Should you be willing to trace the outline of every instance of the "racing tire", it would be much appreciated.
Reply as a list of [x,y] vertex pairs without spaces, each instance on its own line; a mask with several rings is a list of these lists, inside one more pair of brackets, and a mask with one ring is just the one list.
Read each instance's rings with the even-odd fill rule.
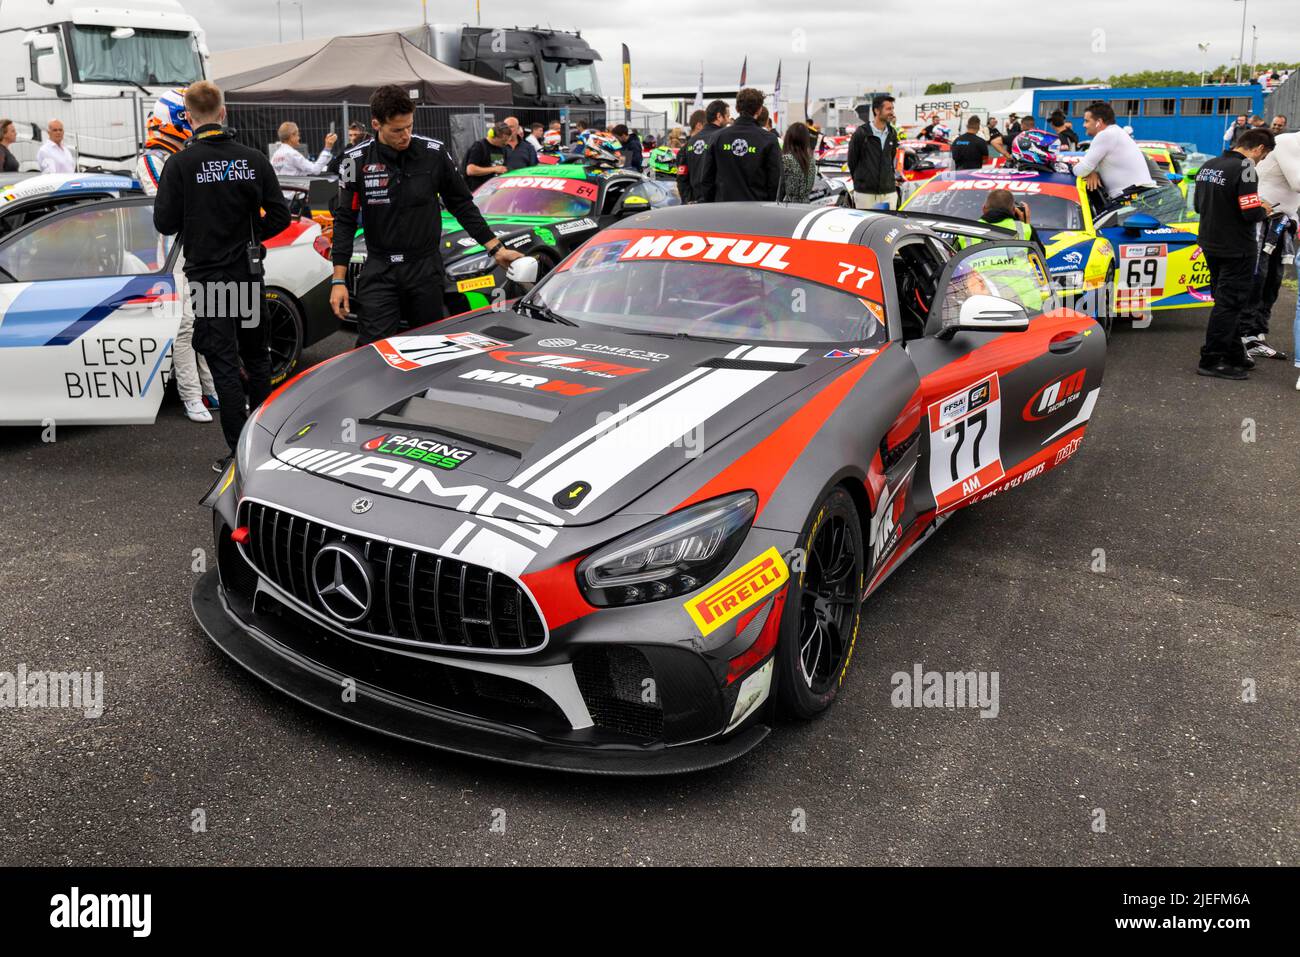
[[831,489],[807,519],[792,566],[776,652],[776,701],[779,712],[806,721],[827,710],[835,700],[851,661],[861,619],[865,554],[860,516],[851,496],[842,486]]
[[262,319],[268,323],[268,344],[271,361],[271,385],[279,385],[293,374],[301,359],[304,337],[304,321],[301,308],[291,295],[279,288],[267,287],[263,289],[262,306]]
[[[539,264],[538,273],[538,283],[554,268],[556,261],[552,253],[547,250],[541,250],[534,252],[529,252],[524,255],[532,256],[537,259]],[[522,296],[529,290],[507,279],[502,286],[506,300],[516,299]]]

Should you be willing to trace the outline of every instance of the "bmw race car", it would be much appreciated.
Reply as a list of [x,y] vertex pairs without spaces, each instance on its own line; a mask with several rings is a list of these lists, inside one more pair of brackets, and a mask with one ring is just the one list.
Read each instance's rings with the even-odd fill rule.
[[[154,422],[171,369],[171,349],[181,314],[181,249],[170,237],[160,237],[153,227],[152,198],[128,193],[120,197],[77,202],[17,226],[0,240],[0,425],[81,424],[138,424]],[[298,220],[267,243],[261,320],[269,323],[274,379],[284,381],[297,365],[303,348],[339,328],[328,306],[329,263],[312,245],[320,227],[308,220]],[[35,208],[12,214],[29,217]]]
[[1208,271],[1197,244],[1196,225],[1187,223],[1184,198],[1177,187],[1168,183],[1141,195],[1132,205],[1104,211],[1092,207],[1087,190],[1072,173],[1001,168],[993,170],[943,172],[921,186],[903,206],[909,211],[978,220],[987,194],[995,188],[1006,188],[1029,207],[1031,221],[1044,244],[1050,274],[1062,295],[1109,327],[1114,317],[1153,311],[1211,305]]
[[112,198],[141,192],[138,181],[131,177],[107,174],[67,173],[63,174],[41,174],[25,177],[0,188],[0,237],[7,235],[16,229],[52,212],[69,206],[105,198]]
[[[989,227],[837,208],[741,203],[682,206],[637,214],[593,236],[509,310],[481,309],[361,348],[311,368],[264,403],[243,432],[235,462],[209,491],[218,563],[195,587],[193,609],[209,637],[236,662],[301,702],[359,725],[434,747],[521,764],[609,774],[673,773],[725,763],[766,737],[776,710],[807,719],[832,705],[856,652],[864,600],[954,511],[1030,481],[1076,454],[1099,396],[1106,344],[1092,319],[1059,306],[1038,250]],[[988,241],[955,253],[936,228]]]

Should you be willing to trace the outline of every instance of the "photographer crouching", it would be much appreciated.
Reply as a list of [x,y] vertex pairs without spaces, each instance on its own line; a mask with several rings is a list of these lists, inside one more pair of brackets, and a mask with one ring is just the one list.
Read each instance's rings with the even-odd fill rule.
[[[286,229],[291,215],[270,161],[263,153],[237,143],[224,125],[226,113],[221,91],[212,82],[200,81],[187,87],[184,99],[194,132],[186,147],[164,165],[154,206],[154,225],[164,236],[180,233],[184,256],[183,266],[194,308],[193,347],[207,360],[217,391],[223,435],[233,455],[249,411],[256,409],[270,392],[269,330],[260,318],[264,248],[260,243]],[[223,471],[230,458],[226,455],[213,463],[213,471]],[[247,397],[240,373],[241,362],[247,377]]]

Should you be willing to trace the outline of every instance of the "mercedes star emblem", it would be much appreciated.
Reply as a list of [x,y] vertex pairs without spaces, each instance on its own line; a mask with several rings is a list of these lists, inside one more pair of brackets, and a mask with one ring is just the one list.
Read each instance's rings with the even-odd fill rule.
[[312,567],[312,580],[319,602],[333,617],[347,624],[354,624],[364,619],[370,612],[373,590],[371,571],[365,559],[350,547],[339,543],[330,543],[322,547],[315,557]]
[[373,504],[372,500],[368,498],[363,497],[355,500],[351,506],[351,511],[356,514],[363,514],[369,511]]

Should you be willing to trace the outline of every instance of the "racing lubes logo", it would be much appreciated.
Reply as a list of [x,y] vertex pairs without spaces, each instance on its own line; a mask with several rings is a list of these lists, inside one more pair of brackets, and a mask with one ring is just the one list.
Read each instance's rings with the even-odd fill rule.
[[367,441],[361,446],[364,451],[407,458],[429,464],[442,469],[451,470],[473,457],[475,453],[471,450],[459,448],[442,442],[397,434],[384,434]]
[[1023,409],[1023,418],[1027,421],[1037,421],[1049,416],[1082,398],[1087,369],[1081,369],[1057,379],[1042,387],[1029,401]]

